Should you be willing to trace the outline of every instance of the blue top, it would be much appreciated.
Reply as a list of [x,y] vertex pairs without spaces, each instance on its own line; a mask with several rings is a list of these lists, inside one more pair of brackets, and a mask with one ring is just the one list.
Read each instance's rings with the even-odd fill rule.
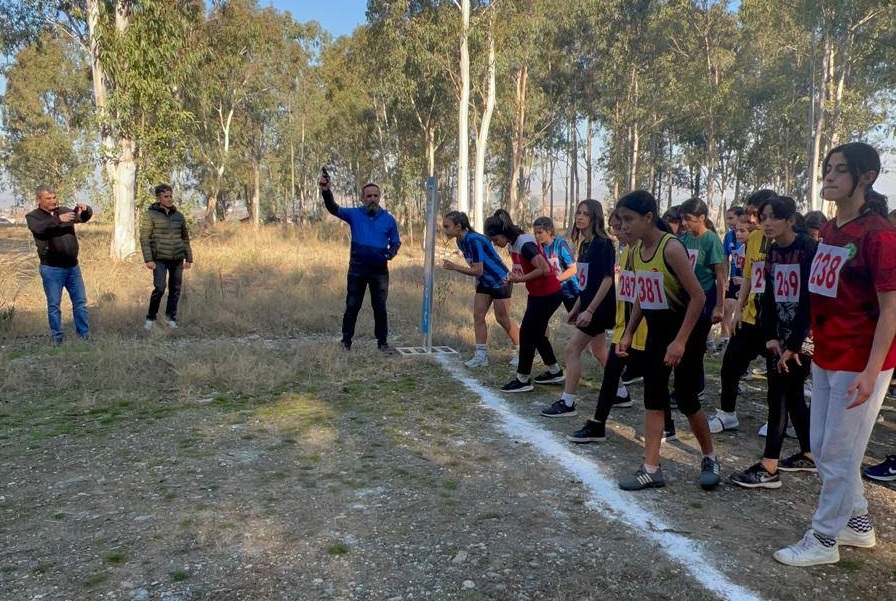
[[483,235],[469,230],[462,239],[458,238],[456,242],[458,247],[468,264],[483,263],[483,273],[477,280],[477,286],[482,286],[486,288],[501,288],[505,284],[504,279],[509,271],[498,254],[490,240]]
[[[724,255],[730,259],[729,278],[742,277],[743,272],[742,265],[742,260],[744,247],[743,243],[737,240],[734,230],[727,230],[722,242]],[[738,253],[742,259],[738,261]]]
[[349,273],[353,275],[373,275],[388,273],[387,261],[395,256],[401,243],[396,222],[393,216],[379,206],[372,214],[363,207],[346,208],[340,207],[336,204],[330,191],[323,191],[323,195],[326,208],[330,213],[349,224],[351,232],[351,243]]
[[[548,262],[553,268],[558,277],[564,271],[577,262],[573,258],[571,248],[568,242],[565,238],[557,236],[553,239],[551,243],[543,246],[544,251]],[[580,289],[577,277],[573,277],[561,282],[563,296],[567,298],[575,298],[580,294]]]

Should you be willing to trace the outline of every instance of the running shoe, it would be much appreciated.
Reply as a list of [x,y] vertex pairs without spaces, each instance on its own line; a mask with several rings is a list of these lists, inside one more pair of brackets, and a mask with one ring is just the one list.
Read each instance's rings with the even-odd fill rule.
[[533,380],[535,384],[540,384],[544,385],[551,384],[559,384],[565,382],[565,376],[562,369],[555,373],[547,371],[535,377]]
[[701,465],[701,473],[699,479],[700,486],[705,490],[712,490],[720,483],[721,477],[721,466],[719,460],[708,457],[703,457]]
[[729,430],[735,430],[739,428],[739,423],[736,412],[726,412],[718,409],[715,414],[711,417],[708,420],[709,429],[711,433],[720,433]]
[[578,415],[574,404],[570,408],[562,399],[556,401],[549,407],[540,412],[542,416],[551,418],[564,417],[570,417]]
[[621,479],[618,483],[619,487],[623,490],[630,491],[642,490],[648,488],[655,488],[664,487],[665,483],[661,468],[652,474],[646,472],[642,464],[633,475]]
[[863,468],[863,473],[865,477],[876,481],[887,482],[896,481],[896,455],[888,455],[884,461],[876,465]]
[[631,408],[633,405],[633,401],[630,395],[624,397],[616,395],[615,399],[612,405],[615,408]]
[[837,563],[840,558],[838,547],[836,542],[831,546],[825,545],[813,529],[809,529],[800,541],[788,547],[779,550],[774,553],[774,559],[786,565],[801,567],[806,567],[815,565]]
[[595,442],[602,442],[606,440],[606,427],[605,423],[599,422],[590,419],[585,422],[583,427],[572,434],[567,436],[568,441],[579,444]]
[[809,472],[817,472],[817,469],[814,460],[810,458],[801,452],[797,453],[779,461],[778,467],[779,471],[790,472],[804,471]]
[[875,531],[871,524],[869,517],[865,515],[863,516],[851,518],[849,522],[838,534],[836,538],[838,545],[865,548],[873,548],[876,544],[876,538]]
[[489,361],[487,355],[474,354],[472,358],[465,362],[464,365],[469,368],[484,367],[489,367]]
[[730,475],[730,481],[739,486],[747,488],[766,488],[773,489],[780,488],[782,484],[778,473],[771,474],[761,463],[756,463],[742,472],[737,473]]
[[525,382],[521,382],[518,378],[514,377],[511,381],[504,385],[501,389],[502,392],[515,393],[528,392],[534,390],[531,378]]

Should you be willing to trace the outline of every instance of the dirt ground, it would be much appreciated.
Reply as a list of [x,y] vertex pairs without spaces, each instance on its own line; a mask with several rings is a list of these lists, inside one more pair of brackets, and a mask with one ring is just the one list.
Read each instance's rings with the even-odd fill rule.
[[[581,483],[526,442],[497,428],[498,417],[430,358],[384,358],[362,342],[348,355],[332,340],[205,340],[186,329],[176,335],[49,349],[37,344],[2,347],[0,420],[0,600],[60,600],[461,600],[716,599],[640,533],[596,511]],[[696,444],[681,416],[677,419],[680,441],[663,446],[667,488],[626,494],[699,544],[728,578],[764,599],[845,601],[896,598],[896,491],[888,486],[866,485],[880,544],[873,550],[844,549],[838,565],[801,569],[777,565],[770,553],[797,540],[809,523],[820,484],[815,474],[787,474],[780,490],[746,491],[725,483],[712,493],[698,489]],[[739,402],[740,431],[715,436],[725,477],[757,460],[763,447],[756,431],[764,420],[763,381],[744,381],[748,389]],[[637,467],[642,451],[633,434],[640,429],[642,410],[616,409],[607,443],[574,447],[572,451],[617,477]],[[593,410],[600,370],[588,362],[579,418],[545,420],[536,411],[556,398],[556,387],[503,399],[514,412],[563,440]],[[896,402],[889,398],[868,452],[868,461],[880,460],[896,446]],[[236,365],[259,377],[283,377],[262,394],[248,394],[233,383]],[[477,377],[493,389],[513,373],[501,356]],[[709,408],[716,406],[718,362],[707,362]],[[201,371],[206,386],[186,385]],[[201,361],[213,348],[217,362]]]

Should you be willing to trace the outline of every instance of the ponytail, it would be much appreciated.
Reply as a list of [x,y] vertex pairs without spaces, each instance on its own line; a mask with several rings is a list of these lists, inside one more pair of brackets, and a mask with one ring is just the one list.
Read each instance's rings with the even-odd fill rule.
[[861,211],[864,213],[869,213],[881,216],[887,218],[889,209],[887,197],[877,192],[869,185],[865,190],[865,201]]

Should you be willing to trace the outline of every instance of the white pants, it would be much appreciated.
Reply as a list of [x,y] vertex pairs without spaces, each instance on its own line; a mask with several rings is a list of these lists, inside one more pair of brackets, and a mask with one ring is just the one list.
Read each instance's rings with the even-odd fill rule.
[[825,370],[812,363],[812,396],[810,414],[810,445],[822,484],[818,507],[813,516],[812,527],[821,534],[834,537],[844,528],[850,518],[867,514],[867,503],[860,471],[867,444],[892,376],[892,369],[879,373],[870,398],[863,404],[847,410],[847,406],[853,401],[854,395],[847,396],[846,391],[858,374],[853,372]]

